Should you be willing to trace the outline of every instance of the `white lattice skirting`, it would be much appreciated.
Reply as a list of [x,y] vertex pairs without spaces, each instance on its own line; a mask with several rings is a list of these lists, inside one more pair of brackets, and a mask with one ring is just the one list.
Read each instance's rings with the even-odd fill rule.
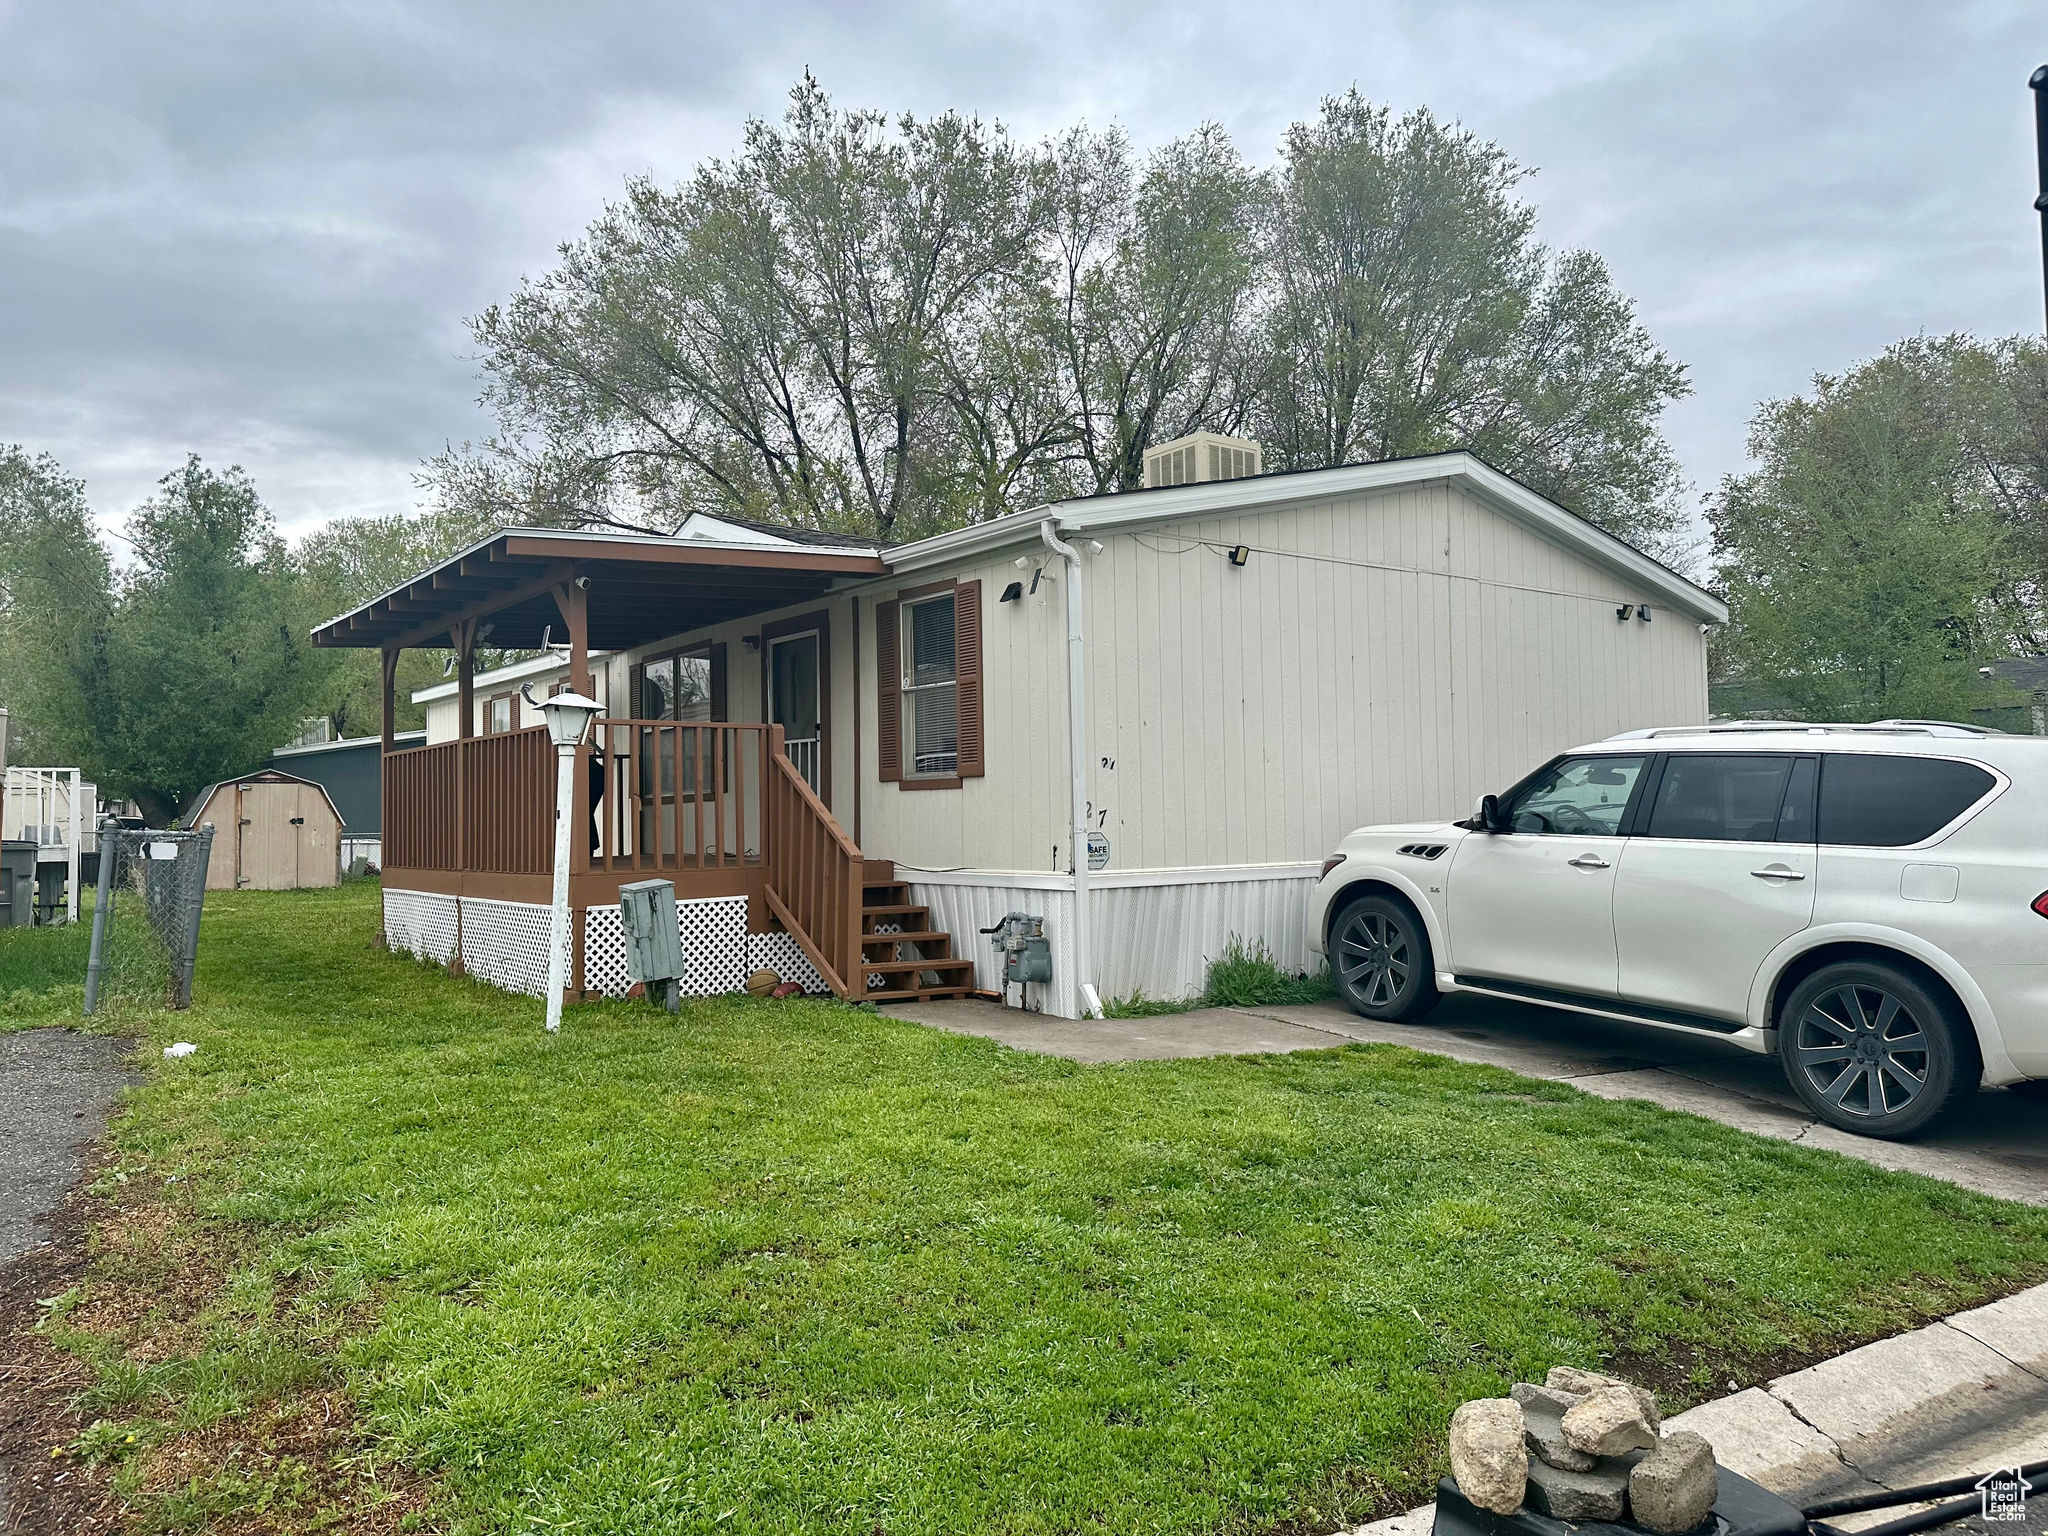
[[[741,896],[679,901],[676,905],[679,934],[687,967],[681,991],[690,996],[708,996],[741,990],[748,972],[747,898]],[[626,973],[622,917],[616,905],[585,908],[585,986],[609,996],[623,996],[632,984]]]
[[[383,896],[386,940],[390,948],[447,965],[460,950],[465,972],[506,990],[537,997],[544,995],[550,913],[543,905],[389,889]],[[678,929],[688,970],[682,982],[685,995],[710,996],[740,991],[750,973],[763,967],[817,995],[830,991],[793,937],[786,933],[748,934],[746,897],[734,896],[677,902]],[[616,906],[585,908],[585,987],[608,996],[623,996],[628,989],[622,916]]]
[[390,890],[383,893],[385,935],[388,948],[446,965],[455,953],[457,938],[457,897],[404,890]]

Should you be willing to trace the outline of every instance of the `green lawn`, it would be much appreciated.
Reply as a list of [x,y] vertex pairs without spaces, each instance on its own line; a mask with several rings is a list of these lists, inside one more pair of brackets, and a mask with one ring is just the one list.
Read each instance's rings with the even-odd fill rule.
[[[557,1040],[542,1035],[539,1006],[375,950],[377,889],[210,898],[195,1009],[148,1023],[152,1075],[117,1130],[127,1184],[240,1247],[197,1327],[94,1335],[91,1288],[59,1304],[59,1335],[101,1364],[97,1411],[151,1440],[193,1433],[324,1380],[344,1380],[374,1455],[434,1473],[437,1520],[460,1532],[1320,1532],[1427,1496],[1451,1407],[1560,1362],[1694,1358],[1701,1396],[1766,1357],[1871,1336],[2048,1274],[2048,1214],[1684,1116],[1386,1046],[1267,1058],[1081,1067],[824,1003],[718,1000],[669,1016],[639,1005],[573,1007]],[[152,1505],[165,1524],[259,1497],[294,1521],[291,1491],[224,1472]],[[104,1262],[96,1287],[135,1286],[148,1267],[132,1244]],[[14,945],[0,949],[0,998],[34,972]],[[154,1049],[180,1037],[199,1053],[165,1064]]]

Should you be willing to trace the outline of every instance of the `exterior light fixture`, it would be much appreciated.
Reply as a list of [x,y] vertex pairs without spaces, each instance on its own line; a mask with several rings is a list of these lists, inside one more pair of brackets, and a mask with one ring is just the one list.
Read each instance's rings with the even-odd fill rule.
[[1616,608],[1617,620],[1625,622],[1634,615],[1634,605],[1624,604]]
[[1229,549],[1227,558],[1233,567],[1241,568],[1247,565],[1251,552],[1250,546],[1238,545]]
[[1032,557],[1028,555],[1020,555],[1013,561],[1014,567],[1021,570],[1030,568],[1032,564]]
[[557,753],[557,792],[551,925],[546,984],[546,1029],[550,1034],[559,1031],[563,992],[567,983],[569,931],[568,905],[569,871],[574,781],[573,760],[593,718],[604,707],[596,701],[573,691],[558,692],[544,701],[534,699],[529,683],[520,690],[527,703],[540,710]]
[[1642,622],[1652,622],[1651,609],[1646,605],[1637,605],[1636,618]]
[[1098,556],[1103,553],[1105,547],[1099,540],[1091,539],[1078,540],[1078,546],[1091,556]]
[[761,647],[761,637],[759,633],[741,635],[741,642],[744,649],[750,653],[758,653]]
[[1018,581],[1012,581],[1005,587],[999,599],[1001,603],[1020,601],[1023,595],[1022,583]]

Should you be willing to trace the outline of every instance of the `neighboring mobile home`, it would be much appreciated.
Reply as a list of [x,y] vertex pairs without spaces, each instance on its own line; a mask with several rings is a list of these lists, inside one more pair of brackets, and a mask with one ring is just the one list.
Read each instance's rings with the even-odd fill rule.
[[[1329,846],[1360,823],[1455,815],[1565,746],[1628,729],[1706,719],[1706,632],[1727,610],[1708,592],[1463,452],[1291,474],[1219,477],[1257,466],[1255,446],[1201,438],[1147,456],[1156,489],[1056,503],[898,547],[696,515],[675,536],[506,530],[315,633],[318,644],[384,647],[387,690],[400,646],[454,646],[459,678],[426,691],[428,745],[385,754],[385,905],[390,942],[537,993],[544,961],[554,759],[529,702],[571,683],[607,706],[577,772],[593,821],[572,852],[576,988],[621,991],[617,886],[658,873],[673,877],[703,991],[725,990],[760,963],[856,998],[996,988],[996,957],[977,933],[1013,909],[1043,916],[1056,976],[1029,1003],[1071,1018],[1103,996],[1189,994],[1231,935],[1267,943],[1284,966],[1307,966],[1306,897]],[[566,641],[566,651],[472,678],[466,657],[483,636],[515,650]]]

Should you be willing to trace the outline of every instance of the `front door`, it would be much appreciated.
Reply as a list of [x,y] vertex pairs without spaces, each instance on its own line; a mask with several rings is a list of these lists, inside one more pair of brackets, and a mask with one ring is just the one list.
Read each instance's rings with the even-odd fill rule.
[[1809,926],[1814,907],[1817,864],[1815,836],[1816,758],[1754,754],[1672,753],[1620,862],[1614,905],[1623,997],[1741,1023],[1759,967],[1775,946]]
[[772,639],[768,646],[768,719],[784,728],[784,749],[791,761],[815,791],[824,794],[823,755],[825,748],[821,686],[820,635],[816,630]]
[[1614,997],[1618,982],[1614,911],[1615,873],[1627,841],[1620,833],[1648,756],[1601,755],[1560,760],[1520,787],[1503,807],[1512,831],[1471,834],[1458,842],[1449,879],[1448,909],[1453,968],[1461,978],[1502,981],[1591,996]]

